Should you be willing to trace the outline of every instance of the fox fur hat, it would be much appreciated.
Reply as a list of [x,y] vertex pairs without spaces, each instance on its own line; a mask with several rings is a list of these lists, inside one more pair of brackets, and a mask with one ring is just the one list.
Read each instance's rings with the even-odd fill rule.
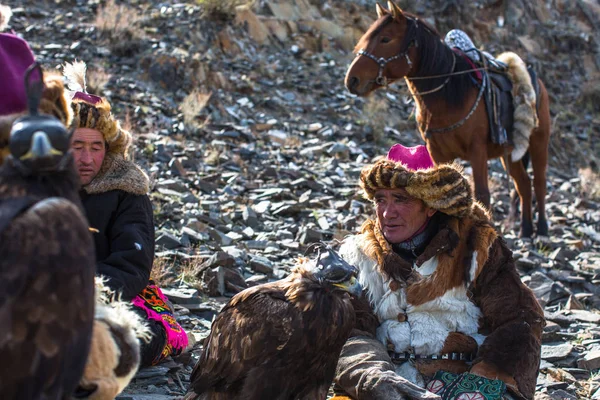
[[420,146],[408,148],[398,144],[392,147],[386,158],[362,169],[359,183],[367,199],[373,200],[376,191],[380,189],[393,189],[404,188],[410,196],[421,200],[429,207],[451,216],[462,217],[469,214],[473,205],[473,197],[470,184],[463,174],[460,166],[453,164],[434,165],[425,146]]
[[132,135],[122,128],[111,112],[111,105],[105,98],[87,93],[86,82],[86,63],[77,61],[71,64],[66,62],[63,71],[67,86],[72,94],[71,105],[74,113],[73,122],[73,128],[88,128],[97,130],[102,134],[107,146],[107,153],[122,155],[125,159],[129,158],[127,152],[132,141]]
[[84,62],[76,62],[72,64],[66,64],[63,71],[72,99],[71,104],[74,114],[72,128],[88,128],[97,130],[101,133],[107,146],[101,169],[95,178],[82,188],[89,194],[96,194],[117,189],[137,195],[145,195],[149,190],[149,178],[131,159],[128,151],[132,143],[132,134],[123,128],[111,112],[111,105],[105,98],[87,93],[85,80],[86,66]]

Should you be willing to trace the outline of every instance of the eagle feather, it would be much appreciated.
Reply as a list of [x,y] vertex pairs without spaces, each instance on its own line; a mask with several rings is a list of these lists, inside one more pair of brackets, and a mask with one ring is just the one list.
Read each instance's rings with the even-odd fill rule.
[[65,78],[67,87],[71,93],[76,92],[87,92],[86,75],[87,65],[82,61],[76,61],[72,63],[65,63],[63,70],[63,74]]
[[10,7],[0,4],[0,31],[2,31],[7,28],[9,22],[11,17],[12,17],[12,11]]

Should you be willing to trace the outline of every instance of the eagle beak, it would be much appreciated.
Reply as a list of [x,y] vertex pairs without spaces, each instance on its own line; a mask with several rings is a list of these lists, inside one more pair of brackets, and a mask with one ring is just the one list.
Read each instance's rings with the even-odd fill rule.
[[24,155],[19,158],[21,160],[33,159],[38,158],[42,158],[57,155],[63,155],[63,152],[57,150],[53,148],[48,137],[46,133],[42,131],[36,131],[33,136],[31,146],[28,152]]
[[351,294],[356,297],[360,297],[362,294],[362,287],[354,275],[349,280],[339,283],[333,284],[333,286],[335,286],[350,293]]

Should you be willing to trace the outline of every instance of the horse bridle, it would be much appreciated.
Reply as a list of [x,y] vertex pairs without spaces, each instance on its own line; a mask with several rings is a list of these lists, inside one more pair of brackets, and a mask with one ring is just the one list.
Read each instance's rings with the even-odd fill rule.
[[413,65],[408,53],[412,46],[418,47],[418,43],[411,33],[418,28],[418,21],[412,18],[406,17],[408,20],[414,22],[409,29],[411,30],[405,35],[405,42],[408,41],[406,48],[394,56],[387,58],[381,57],[377,57],[363,49],[358,50],[356,57],[365,56],[371,59],[377,63],[379,67],[377,78],[375,79],[375,83],[381,86],[387,86],[387,78],[383,74],[386,65],[390,62],[405,57],[409,68],[407,75],[411,71]]

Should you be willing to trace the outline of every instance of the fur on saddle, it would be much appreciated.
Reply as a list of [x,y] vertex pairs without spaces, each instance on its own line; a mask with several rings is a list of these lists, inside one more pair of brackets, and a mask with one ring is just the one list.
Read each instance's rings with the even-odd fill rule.
[[525,63],[518,55],[513,52],[506,52],[501,54],[496,58],[508,65],[508,75],[513,85],[512,91],[514,110],[513,140],[514,146],[511,156],[513,162],[520,160],[527,152],[529,145],[529,139],[533,129],[538,128],[538,120],[536,108],[536,97],[533,85]]
[[96,277],[96,306],[91,348],[85,370],[75,397],[96,400],[114,399],[129,383],[137,371],[140,363],[140,339],[148,342],[151,338],[150,330],[145,324],[140,316],[131,309],[132,305],[124,301],[107,286],[103,277]]

